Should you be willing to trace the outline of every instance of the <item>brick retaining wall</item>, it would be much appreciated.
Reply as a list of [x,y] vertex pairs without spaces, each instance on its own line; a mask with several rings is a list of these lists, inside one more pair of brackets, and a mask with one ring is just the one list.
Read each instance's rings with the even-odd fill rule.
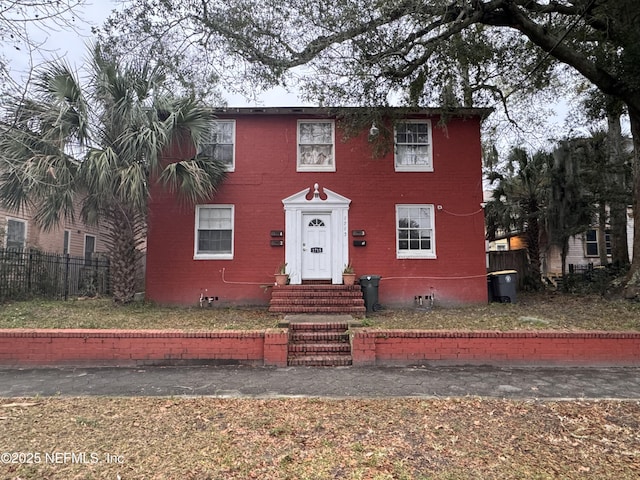
[[[0,331],[0,366],[109,365],[186,364],[190,363],[263,365],[283,367],[287,364],[288,331],[284,329],[271,329],[259,331],[212,331],[208,332],[105,330],[57,330],[8,329]],[[581,365],[640,365],[640,332],[561,332],[539,331],[515,332],[472,332],[397,330],[383,330],[356,328],[352,330],[352,353],[354,366],[381,365],[404,365],[425,363],[462,364],[490,364]]]
[[286,330],[280,329],[261,331],[226,331],[192,332],[157,330],[50,330],[13,329],[0,331],[0,365],[7,366],[36,365],[120,365],[201,363],[206,364],[250,364],[286,366],[287,337]]
[[352,340],[353,365],[401,365],[423,363],[514,365],[519,364],[552,365],[640,365],[640,332],[553,332],[549,331],[505,332],[481,331],[471,332],[357,329]]

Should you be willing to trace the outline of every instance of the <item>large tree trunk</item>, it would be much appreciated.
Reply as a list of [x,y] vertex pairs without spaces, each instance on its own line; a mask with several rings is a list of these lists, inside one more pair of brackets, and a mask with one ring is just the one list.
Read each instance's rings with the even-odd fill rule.
[[629,112],[634,149],[633,156],[633,209],[634,225],[633,248],[633,257],[630,269],[625,280],[625,297],[636,299],[640,299],[640,108],[635,108],[629,105]]
[[611,234],[612,262],[615,267],[626,269],[629,265],[629,254],[627,242],[627,189],[628,185],[624,167],[625,157],[623,149],[620,116],[619,110],[615,108],[615,111],[609,110],[607,114],[608,127],[607,131],[608,161],[611,166],[613,177],[612,191],[610,197],[610,216]]
[[608,261],[606,245],[606,233],[607,225],[608,221],[606,211],[606,205],[602,200],[598,206],[598,221],[597,238],[598,250],[600,265],[605,266],[608,264]]
[[535,201],[531,201],[528,206],[529,214],[529,219],[527,229],[527,236],[530,272],[531,286],[533,290],[541,290],[543,285],[542,283],[540,249],[540,229],[538,219],[539,208]]

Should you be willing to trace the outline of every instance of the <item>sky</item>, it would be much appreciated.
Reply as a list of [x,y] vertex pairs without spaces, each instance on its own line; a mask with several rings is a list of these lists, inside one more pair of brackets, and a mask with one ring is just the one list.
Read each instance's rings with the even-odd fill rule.
[[[31,28],[31,39],[41,45],[40,50],[32,59],[34,65],[57,58],[65,58],[71,66],[79,70],[82,66],[87,53],[87,46],[92,40],[91,27],[100,25],[108,16],[113,9],[117,9],[119,2],[112,0],[93,0],[77,12],[82,21],[73,22],[77,25],[76,31],[64,30],[58,27],[47,29]],[[275,88],[259,95],[257,101],[248,100],[241,95],[225,92],[223,93],[229,107],[262,106],[266,107],[279,106],[299,106],[304,104],[294,93],[287,92],[284,88]],[[12,45],[5,45],[3,53],[9,61],[9,66],[14,80],[26,79],[30,68],[30,56],[27,48],[22,48],[18,51]]]
[[[77,26],[76,31],[65,30],[58,28],[45,30],[32,28],[32,39],[41,44],[40,55],[33,58],[33,64],[38,64],[44,61],[63,56],[75,69],[80,69],[87,54],[86,46],[92,41],[91,27],[100,25],[108,16],[112,9],[117,9],[122,2],[117,0],[91,0],[77,13],[80,20],[74,22]],[[268,107],[309,105],[296,96],[295,92],[288,92],[282,88],[276,88],[260,94],[256,100],[248,100],[241,95],[228,92],[222,92],[229,107],[240,107],[255,106]],[[8,60],[14,78],[26,78],[30,63],[28,50],[24,48],[17,52],[11,45],[5,45],[3,53]],[[563,129],[562,125],[567,113],[567,105],[560,103],[555,107],[556,115],[550,119],[550,123],[557,128]],[[545,132],[542,137],[547,137],[550,132]],[[545,144],[544,138],[542,138],[541,146]]]

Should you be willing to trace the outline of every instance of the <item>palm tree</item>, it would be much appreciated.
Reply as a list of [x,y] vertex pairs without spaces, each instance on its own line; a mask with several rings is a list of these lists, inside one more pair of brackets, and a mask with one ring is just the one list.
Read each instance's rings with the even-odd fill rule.
[[[61,61],[52,62],[38,71],[31,93],[7,106],[8,115],[0,140],[1,171],[0,180],[0,197],[7,207],[18,210],[27,205],[34,209],[36,222],[45,230],[55,227],[62,219],[74,217],[74,199],[80,199],[82,220],[89,224],[99,224],[106,228],[111,265],[111,282],[114,300],[119,304],[132,301],[135,290],[136,248],[144,238],[150,181],[159,181],[185,201],[192,202],[211,197],[225,177],[225,167],[217,161],[194,154],[209,134],[210,115],[207,109],[191,98],[174,98],[163,89],[164,77],[161,69],[152,67],[149,62],[121,64],[96,45],[92,49],[92,57],[88,77],[84,85],[67,64]],[[162,157],[164,151],[176,142],[190,139],[195,148],[181,150],[179,161],[167,164]]]
[[524,149],[516,148],[509,154],[507,165],[507,171],[503,174],[495,172],[489,175],[489,180],[498,182],[493,192],[493,197],[485,207],[488,239],[495,238],[496,232],[500,230],[507,232],[524,232],[526,240],[529,259],[530,275],[529,281],[532,288],[536,290],[542,288],[540,249],[540,241],[548,204],[550,175],[549,171],[553,161],[551,154],[539,151],[530,156]]

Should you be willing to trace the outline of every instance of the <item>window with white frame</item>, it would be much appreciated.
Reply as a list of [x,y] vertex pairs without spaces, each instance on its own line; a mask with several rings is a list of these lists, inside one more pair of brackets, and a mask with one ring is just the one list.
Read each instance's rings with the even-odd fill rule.
[[395,171],[433,171],[431,132],[431,122],[428,120],[409,120],[396,123],[394,135]]
[[201,205],[196,207],[196,215],[195,248],[194,259],[233,259],[233,253],[234,206],[230,205]]
[[335,126],[333,120],[298,120],[298,132],[297,171],[335,171],[335,149],[334,145],[335,133]]
[[[599,252],[598,233],[596,229],[588,229],[585,235],[585,256],[590,257],[599,257]],[[610,230],[605,230],[605,246],[607,255],[610,256],[612,251],[611,240],[611,235]]]
[[222,163],[227,167],[227,171],[233,171],[235,167],[235,120],[213,120],[211,124],[208,140],[201,146],[198,154],[216,160]]
[[25,248],[26,244],[26,222],[18,219],[7,219],[7,225],[5,241],[5,248],[8,250],[21,250]]
[[435,238],[434,215],[434,205],[396,205],[396,234],[397,258],[435,258]]

